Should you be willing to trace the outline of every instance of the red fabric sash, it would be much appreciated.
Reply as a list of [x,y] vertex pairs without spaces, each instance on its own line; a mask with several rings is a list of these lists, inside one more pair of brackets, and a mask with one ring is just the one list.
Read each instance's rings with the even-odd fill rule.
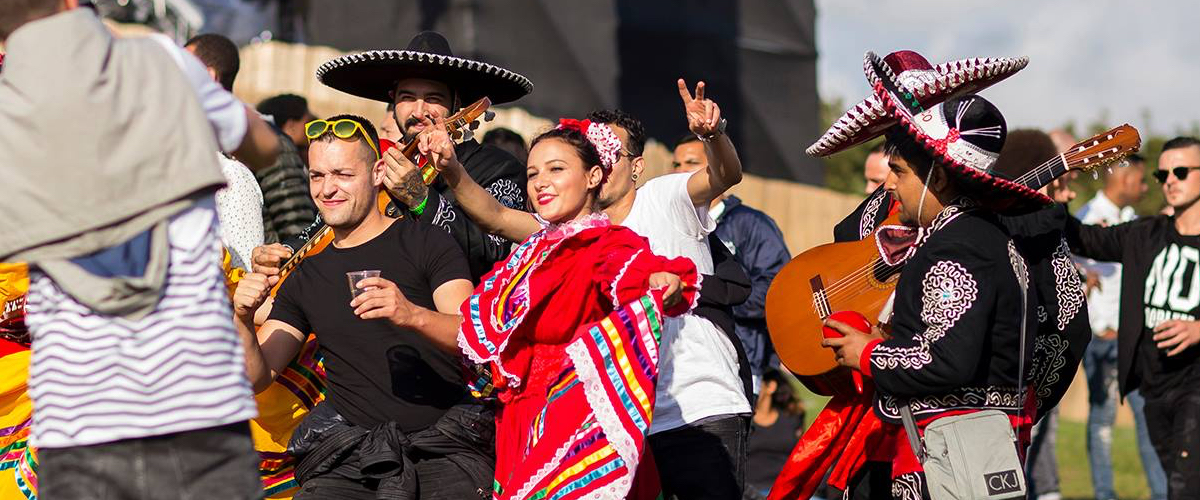
[[872,411],[873,385],[868,383],[864,388],[863,394],[837,395],[831,399],[799,441],[771,489],[768,500],[809,499],[827,472],[832,468],[829,484],[844,489],[849,480],[867,460],[867,449],[877,449],[881,436],[881,423]]

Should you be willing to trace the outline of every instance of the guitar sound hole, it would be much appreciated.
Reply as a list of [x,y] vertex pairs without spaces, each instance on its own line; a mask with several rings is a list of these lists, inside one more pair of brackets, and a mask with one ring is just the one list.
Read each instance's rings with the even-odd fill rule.
[[892,266],[887,264],[881,260],[877,259],[872,264],[872,285],[883,287],[893,285],[898,278],[901,270],[901,266]]

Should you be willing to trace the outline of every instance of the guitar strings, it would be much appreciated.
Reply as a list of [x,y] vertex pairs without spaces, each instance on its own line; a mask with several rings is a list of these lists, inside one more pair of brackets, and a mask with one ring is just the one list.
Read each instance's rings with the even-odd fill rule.
[[899,268],[895,266],[890,266],[878,259],[874,259],[870,263],[851,272],[828,287],[823,289],[826,302],[828,302],[835,298],[843,298],[849,293],[864,290],[870,283],[867,277],[875,273],[876,270],[882,267],[883,271],[891,273],[898,272]]

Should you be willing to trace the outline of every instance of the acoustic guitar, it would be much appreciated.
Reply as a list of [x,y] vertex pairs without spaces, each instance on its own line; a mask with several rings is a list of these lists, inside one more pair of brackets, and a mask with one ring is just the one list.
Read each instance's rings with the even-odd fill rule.
[[[872,235],[860,241],[820,245],[802,253],[782,268],[771,284],[766,299],[766,318],[770,335],[781,361],[812,390],[825,395],[853,389],[848,376],[849,370],[837,364],[831,349],[821,347],[823,321],[835,311],[858,311],[874,322],[889,300],[899,278],[901,266],[890,266],[881,260],[876,244],[876,235]],[[1066,151],[1019,177],[1014,181],[1037,190],[1069,171],[1090,171],[1122,160],[1140,148],[1140,137],[1137,130],[1126,124],[1076,144]],[[892,215],[883,225],[899,224],[898,215]]]
[[[491,103],[490,98],[484,97],[447,118],[445,125],[447,133],[455,140],[471,140],[474,130],[478,128],[480,119],[491,121],[495,114],[489,110]],[[322,225],[310,238],[307,242],[294,252],[290,258],[282,264],[279,275],[280,279],[270,292],[272,297],[276,295],[281,285],[303,260],[322,251],[333,241],[333,230],[327,225]],[[422,176],[422,180],[427,186],[433,183],[439,171],[427,159],[419,154],[418,141],[412,138],[403,146],[402,154],[419,167]],[[377,201],[379,211],[392,218],[402,218],[404,213],[391,203],[391,199],[386,190],[380,190]],[[229,267],[229,258],[226,254],[225,263],[226,278],[232,290],[234,285],[246,272],[242,269]],[[381,147],[381,152],[387,151]]]

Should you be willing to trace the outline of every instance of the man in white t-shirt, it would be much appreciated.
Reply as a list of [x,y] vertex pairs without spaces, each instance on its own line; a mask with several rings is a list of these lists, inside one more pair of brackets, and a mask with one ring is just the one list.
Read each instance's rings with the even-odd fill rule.
[[[654,414],[649,441],[661,477],[664,495],[687,499],[710,498],[718,499],[741,498],[750,408],[738,371],[737,352],[729,336],[707,319],[691,314],[668,319],[662,336],[660,368]],[[597,111],[587,117],[594,122],[608,124],[622,140],[624,150],[602,189],[599,202],[614,224],[624,225],[648,239],[653,253],[670,258],[683,256],[692,259],[701,274],[712,275],[714,271],[707,235],[716,228],[708,210],[711,202],[742,179],[741,165],[733,144],[724,133],[725,122],[716,103],[704,97],[704,82],[698,83],[694,97],[681,79],[678,83],[690,130],[702,139],[709,162],[706,169],[692,173],[669,174],[648,181],[639,189],[635,184],[645,169],[642,154],[646,139],[640,121],[620,111]]]
[[[273,133],[257,114],[211,80],[201,63],[166,37],[115,38],[91,11],[79,9],[76,0],[0,1],[0,34],[9,55],[0,83],[0,177],[20,180],[21,189],[1,198],[0,260],[30,262],[30,282],[26,319],[33,340],[28,389],[34,407],[29,443],[38,449],[38,495],[44,498],[262,498],[263,492],[247,423],[257,413],[222,274],[214,192],[225,183],[213,150],[232,152],[253,169],[270,166],[278,152]],[[46,148],[46,138],[60,135],[72,138]]]

